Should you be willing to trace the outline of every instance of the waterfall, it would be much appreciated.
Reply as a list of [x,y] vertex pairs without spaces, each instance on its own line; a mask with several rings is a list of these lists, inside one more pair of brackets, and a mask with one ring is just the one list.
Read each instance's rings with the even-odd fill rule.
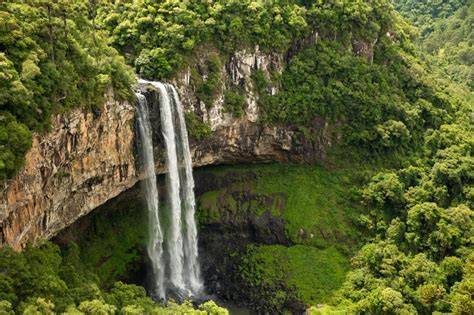
[[180,169],[180,179],[182,183],[181,197],[184,202],[184,217],[185,225],[184,252],[185,262],[184,269],[187,284],[193,292],[198,292],[202,290],[202,282],[200,278],[200,271],[198,261],[197,230],[195,219],[195,206],[194,181],[192,171],[192,162],[188,137],[182,105],[180,101],[179,96],[174,86],[170,86],[175,106],[179,127],[179,134],[178,141],[182,154],[183,160]]
[[140,137],[140,160],[145,176],[143,183],[148,211],[149,225],[149,238],[147,247],[147,251],[152,263],[153,289],[153,295],[157,296],[162,299],[165,299],[164,276],[163,249],[163,235],[159,218],[159,205],[158,192],[155,173],[155,168],[151,128],[147,101],[144,95],[137,94],[138,101],[137,114],[138,129]]
[[[152,84],[159,91],[161,130],[165,142],[167,174],[166,175],[167,207],[163,210],[167,219],[166,231],[164,224],[159,220],[158,211],[158,193],[154,194],[146,187],[147,203],[150,213],[150,241],[148,253],[153,265],[153,273],[157,296],[164,300],[166,291],[171,290],[180,296],[189,297],[201,294],[203,287],[198,260],[197,231],[195,219],[195,208],[194,181],[192,173],[192,163],[187,132],[182,105],[176,90],[172,85],[162,83],[140,80],[140,83]],[[151,158],[152,169],[154,167],[153,150],[149,156],[142,150],[142,155],[147,159]],[[139,105],[143,102],[144,96],[140,94]],[[151,198],[155,198],[153,204],[147,201]],[[140,132],[141,138],[145,136]],[[162,229],[165,233],[163,237]],[[156,181],[154,183],[156,190]]]

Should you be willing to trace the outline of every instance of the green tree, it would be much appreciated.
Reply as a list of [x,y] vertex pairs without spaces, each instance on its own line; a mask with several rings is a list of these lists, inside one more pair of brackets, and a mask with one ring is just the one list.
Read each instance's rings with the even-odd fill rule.
[[9,302],[5,300],[1,300],[0,303],[0,313],[2,314],[9,315],[13,315],[14,313],[12,308],[12,304]]
[[473,297],[474,287],[474,254],[471,254],[468,258],[464,267],[464,276],[462,281],[458,282],[453,286],[451,294],[451,300],[454,305],[452,310],[454,314],[468,314],[474,311],[474,301]]
[[115,305],[119,310],[129,306],[139,307],[145,311],[145,313],[149,313],[153,308],[154,303],[150,298],[146,296],[145,288],[134,285],[129,284],[125,284],[121,282],[116,282],[114,286],[106,296],[106,301],[112,305]]
[[37,315],[50,314],[54,314],[54,304],[51,302],[42,298],[37,298],[37,299],[27,304],[23,313],[25,315]]
[[79,310],[88,315],[110,315],[115,314],[116,308],[115,306],[107,304],[100,300],[95,299],[97,300],[85,301],[81,302],[79,306]]
[[374,176],[368,186],[362,191],[365,204],[370,207],[391,210],[399,208],[404,202],[404,195],[403,197],[404,188],[403,184],[395,173],[388,173],[384,174],[382,173]]

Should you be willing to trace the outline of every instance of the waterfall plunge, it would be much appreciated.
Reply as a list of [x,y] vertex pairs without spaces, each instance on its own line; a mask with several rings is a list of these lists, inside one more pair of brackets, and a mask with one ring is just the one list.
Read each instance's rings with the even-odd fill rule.
[[140,158],[145,176],[143,184],[145,190],[146,202],[148,208],[149,218],[149,239],[147,249],[152,265],[152,274],[155,286],[153,294],[161,298],[165,298],[164,277],[163,248],[163,235],[159,218],[159,205],[158,192],[154,167],[154,158],[152,138],[152,131],[150,123],[148,107],[145,95],[137,94],[138,102],[137,113],[138,129],[140,137]]
[[168,170],[166,180],[169,208],[166,214],[169,220],[169,225],[164,238],[162,232],[164,228],[159,218],[158,197],[154,169],[154,160],[150,125],[146,100],[143,95],[139,95],[138,118],[141,140],[141,152],[143,167],[146,175],[145,184],[146,199],[149,211],[150,232],[148,250],[153,269],[154,294],[162,299],[166,299],[166,292],[170,289],[181,296],[190,297],[199,294],[203,289],[198,261],[197,230],[194,215],[195,209],[194,182],[192,174],[192,164],[185,121],[182,106],[177,91],[173,86],[166,84],[141,80],[140,82],[151,84],[159,90],[160,98],[160,112],[162,129],[166,150],[166,163]]

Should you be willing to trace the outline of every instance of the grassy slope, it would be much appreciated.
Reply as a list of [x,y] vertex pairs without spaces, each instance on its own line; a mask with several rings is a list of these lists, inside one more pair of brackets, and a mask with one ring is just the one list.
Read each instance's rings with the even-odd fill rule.
[[248,247],[246,256],[243,260],[241,267],[241,274],[245,282],[254,284],[258,286],[273,286],[278,283],[284,283],[287,288],[275,295],[290,295],[293,290],[296,297],[309,304],[325,303],[329,302],[333,294],[342,284],[345,278],[345,274],[349,269],[349,258],[333,246],[322,249],[304,245],[296,245],[288,247],[280,245],[266,245],[260,246],[256,245]]
[[[219,190],[206,192],[198,198],[198,213],[201,223],[211,223],[228,214],[219,212],[219,207],[224,206],[234,212],[247,210],[249,206],[255,214],[261,215],[264,209],[258,203],[236,206],[237,202],[233,196],[246,192],[256,196],[287,195],[286,203],[281,207],[281,201],[274,197],[269,208],[273,215],[282,217],[286,222],[286,234],[295,245],[290,247],[279,245],[250,245],[241,267],[242,276],[245,281],[259,285],[285,282],[287,287],[295,288],[297,296],[307,303],[321,303],[329,301],[333,292],[339,288],[349,267],[349,260],[353,252],[357,248],[362,236],[353,222],[361,211],[353,199],[354,173],[340,170],[328,170],[314,166],[304,166],[272,164],[263,165],[225,166],[201,169],[196,172],[209,172],[223,178],[232,174],[240,174],[244,180],[229,185]],[[252,181],[252,176],[245,177],[246,172],[257,175]]]

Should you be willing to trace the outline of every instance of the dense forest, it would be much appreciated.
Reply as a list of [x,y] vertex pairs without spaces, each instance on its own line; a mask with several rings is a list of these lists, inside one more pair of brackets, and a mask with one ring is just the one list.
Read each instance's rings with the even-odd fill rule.
[[[106,95],[114,95],[119,101],[134,102],[135,74],[145,79],[170,80],[184,67],[194,64],[205,48],[215,52],[206,65],[206,79],[190,74],[198,98],[210,109],[222,81],[219,72],[229,55],[239,49],[258,46],[261,50],[284,55],[284,71],[273,73],[270,79],[256,69],[252,75],[262,123],[274,126],[289,126],[308,139],[316,136],[315,121],[321,117],[336,127],[331,131],[337,145],[331,147],[329,166],[263,166],[257,170],[236,168],[229,171],[258,174],[251,184],[259,194],[287,190],[302,198],[315,195],[308,203],[288,201],[288,210],[283,216],[292,246],[248,245],[239,262],[239,280],[263,305],[259,313],[283,313],[290,298],[305,302],[311,314],[389,314],[474,313],[474,210],[474,114],[474,52],[473,43],[474,1],[381,0],[363,1],[246,0],[190,1],[108,1],[86,0],[62,1],[27,1],[13,0],[0,2],[0,180],[9,181],[20,171],[34,134],[48,133],[52,116],[78,108],[99,113]],[[108,237],[119,253],[127,253],[108,270],[101,269],[98,253],[108,250],[92,242],[59,246],[50,242],[28,246],[20,254],[6,247],[0,251],[0,314],[228,314],[212,300],[195,306],[191,302],[155,304],[142,286],[117,281],[139,253],[130,254],[113,230]],[[325,228],[343,236],[343,241],[329,239],[321,244],[298,238],[301,225],[310,230],[323,225],[318,216],[328,217]],[[217,200],[226,190],[204,194],[199,200],[199,223],[215,223]],[[226,109],[239,119],[245,107],[242,88],[230,85],[225,91]],[[212,133],[206,121],[186,115],[189,132],[196,142]],[[139,230],[125,233],[130,242],[141,243],[145,237]],[[333,222],[349,212],[352,222],[340,228]],[[304,270],[311,270],[314,280],[307,283]],[[301,262],[322,268],[301,267]],[[315,197],[327,194],[328,202]],[[273,93],[270,86],[278,86],[278,93]],[[129,231],[126,224],[117,230]]]
[[438,71],[443,75],[447,75],[457,83],[466,84],[472,91],[474,77],[472,55],[473,57],[473,35],[472,24],[474,5],[471,1],[441,1],[437,3],[432,3],[424,1],[417,2],[411,1],[394,1],[395,6],[399,12],[416,26],[417,26],[421,36],[417,40],[422,51],[426,53],[423,57],[427,59],[428,63],[432,65],[432,71]]
[[125,65],[124,58],[109,44],[108,35],[95,26],[96,8],[87,1],[2,1],[0,5],[1,23],[0,35],[1,95],[1,105],[0,109],[3,118],[0,123],[1,142],[0,179],[10,178],[21,166],[23,158],[31,143],[31,132],[46,132],[50,124],[51,115],[76,107],[95,109],[99,107],[107,88],[112,86],[117,97],[124,98],[131,97],[130,84],[135,80],[132,70]]

